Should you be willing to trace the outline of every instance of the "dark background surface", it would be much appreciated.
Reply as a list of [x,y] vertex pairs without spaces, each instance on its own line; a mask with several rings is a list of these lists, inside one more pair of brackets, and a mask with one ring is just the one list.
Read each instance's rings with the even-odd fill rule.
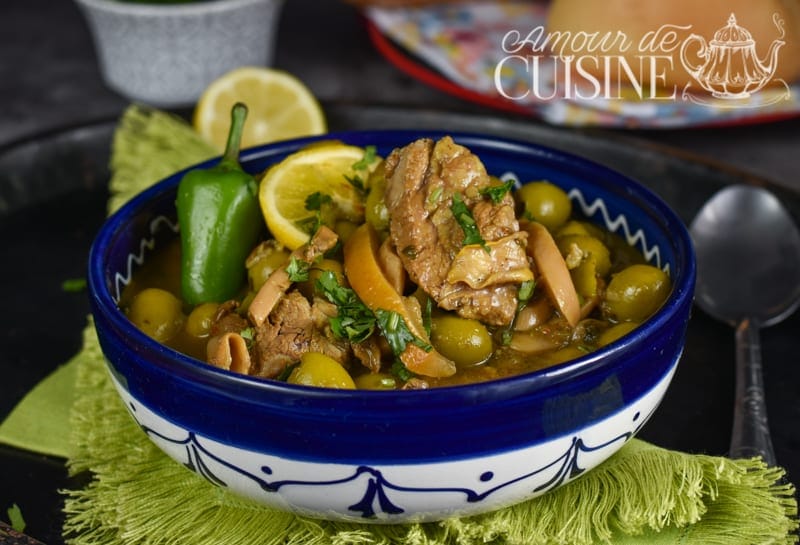
[[[74,2],[67,0],[4,0],[0,13],[0,145],[48,131],[118,116],[127,105],[127,101],[107,88],[101,79],[88,29]],[[488,109],[470,104],[428,87],[403,74],[382,58],[373,48],[357,10],[338,0],[286,0],[281,18],[274,66],[290,71],[304,81],[322,102],[417,107],[440,110],[491,113]],[[728,163],[800,190],[800,118],[763,125],[696,130],[638,131],[635,136],[680,148]]]
[[[0,283],[5,287],[7,312],[0,313],[0,419],[34,384],[80,349],[80,335],[88,309],[84,294],[61,291],[60,280],[82,276],[89,244],[105,213],[108,152],[113,123],[129,102],[105,87],[97,68],[91,37],[75,5],[71,1],[6,0],[0,10],[0,204],[0,234]],[[433,90],[399,72],[373,50],[356,9],[334,0],[287,0],[282,16],[275,65],[299,76],[323,102],[332,128],[374,128],[398,126],[483,131],[545,143],[609,164],[655,188],[688,222],[706,197],[723,184],[741,181],[770,184],[791,208],[796,219],[800,214],[800,120],[727,128],[637,132],[561,129],[487,110]],[[726,453],[733,395],[733,331],[697,310],[690,324],[685,357],[664,402],[641,436],[662,446],[693,452]],[[778,458],[794,482],[800,482],[800,368],[795,360],[799,315],[762,333],[769,414]],[[31,534],[51,544],[59,543],[58,488],[68,485],[62,462],[0,446],[0,520],[12,502],[21,506]]]

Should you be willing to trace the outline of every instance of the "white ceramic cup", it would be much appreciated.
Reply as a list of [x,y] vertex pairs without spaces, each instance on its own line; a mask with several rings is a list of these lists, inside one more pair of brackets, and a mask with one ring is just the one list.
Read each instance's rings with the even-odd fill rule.
[[87,21],[93,37],[101,73],[107,85],[128,99],[158,107],[176,107],[193,105],[207,86],[215,79],[232,69],[242,66],[268,66],[272,63],[279,16],[283,0],[210,0],[179,4],[147,4],[108,0],[76,0]]

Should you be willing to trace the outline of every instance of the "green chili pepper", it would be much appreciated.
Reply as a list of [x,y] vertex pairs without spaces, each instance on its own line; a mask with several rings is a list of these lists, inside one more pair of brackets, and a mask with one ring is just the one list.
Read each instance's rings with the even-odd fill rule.
[[221,302],[235,297],[243,285],[246,272],[245,259],[258,241],[264,226],[257,195],[258,187],[257,181],[242,169],[238,161],[242,132],[247,113],[246,105],[237,102],[231,110],[231,125],[225,152],[218,164],[210,169],[196,169],[188,172],[179,183],[176,204],[180,229],[182,258],[181,281],[182,294],[185,302],[193,305],[205,302]]

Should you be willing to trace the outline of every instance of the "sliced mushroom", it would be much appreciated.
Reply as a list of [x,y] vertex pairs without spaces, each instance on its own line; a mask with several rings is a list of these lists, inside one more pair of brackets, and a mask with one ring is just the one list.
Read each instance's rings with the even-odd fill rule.
[[552,338],[537,332],[515,332],[512,337],[509,346],[513,350],[530,355],[539,354],[551,351],[558,348],[559,344]]
[[552,317],[554,310],[549,298],[547,297],[537,297],[526,305],[518,314],[514,324],[514,331],[526,331],[544,323]]
[[207,359],[211,364],[223,369],[244,374],[248,374],[251,366],[251,361],[246,342],[240,334],[236,333],[226,333],[224,334],[210,338],[207,344]]
[[535,263],[547,293],[555,305],[567,321],[571,327],[575,326],[580,318],[580,302],[566,263],[553,238],[545,226],[536,222],[530,222],[524,227],[528,234],[527,249]]
[[596,296],[585,299],[583,304],[580,309],[580,319],[584,319],[588,317],[592,312],[599,304],[601,299],[599,295],[594,295]]

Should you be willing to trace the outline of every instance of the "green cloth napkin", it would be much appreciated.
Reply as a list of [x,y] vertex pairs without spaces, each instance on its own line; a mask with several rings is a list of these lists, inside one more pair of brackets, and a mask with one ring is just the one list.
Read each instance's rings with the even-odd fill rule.
[[[494,513],[433,523],[386,526],[317,521],[263,507],[232,495],[166,457],[139,429],[114,391],[91,323],[85,329],[83,350],[34,389],[0,428],[0,441],[45,453],[67,456],[71,473],[89,472],[93,478],[84,488],[65,491],[65,536],[70,545],[345,545],[460,545],[485,544],[600,545],[658,544],[717,545],[788,544],[796,543],[797,509],[793,485],[784,481],[782,468],[767,468],[759,459],[737,460],[665,450],[634,438],[601,466],[539,498]],[[130,180],[156,180],[161,176],[213,154],[182,121],[162,113],[133,106],[124,115],[114,141],[112,190],[116,197],[109,206],[112,210],[142,186]],[[70,412],[69,425],[34,430],[27,425],[59,413]],[[157,176],[143,175],[159,169]],[[175,156],[186,162],[174,164]]]
[[74,359],[60,366],[31,390],[0,425],[0,442],[18,448],[43,454],[66,458],[69,454],[69,423],[70,409],[74,401],[75,379],[78,366]]

